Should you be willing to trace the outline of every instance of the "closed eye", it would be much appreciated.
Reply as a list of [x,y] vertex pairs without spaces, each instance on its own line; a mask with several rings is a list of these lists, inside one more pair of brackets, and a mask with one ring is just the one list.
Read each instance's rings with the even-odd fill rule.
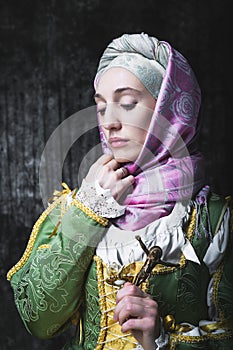
[[132,103],[130,104],[121,104],[121,107],[127,111],[132,110],[136,105],[136,103]]
[[99,108],[101,109],[97,109],[97,113],[101,116],[104,116],[106,109],[107,108]]

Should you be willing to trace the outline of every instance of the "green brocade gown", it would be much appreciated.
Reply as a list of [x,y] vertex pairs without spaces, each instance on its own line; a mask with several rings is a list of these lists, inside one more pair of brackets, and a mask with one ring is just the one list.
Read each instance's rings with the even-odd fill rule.
[[[76,327],[74,337],[64,346],[63,350],[102,350],[113,349],[126,350],[136,348],[137,343],[130,333],[122,334],[119,325],[113,321],[116,294],[120,287],[116,282],[120,280],[132,281],[144,262],[134,262],[117,271],[106,266],[96,254],[95,248],[106,229],[106,222],[75,200],[67,208],[66,199],[69,191],[64,190],[42,214],[34,226],[25,251],[21,259],[8,273],[7,277],[10,281],[14,292],[15,304],[28,331],[36,337],[47,339],[57,335],[72,325]],[[200,229],[201,237],[195,236],[196,212],[194,207],[184,231],[191,242],[200,261],[200,265],[187,260],[182,254],[178,267],[169,267],[157,264],[148,281],[142,284],[141,288],[152,295],[159,305],[159,311],[165,330],[169,335],[169,343],[166,349],[186,350],[190,349],[233,350],[233,278],[232,269],[233,265],[232,232],[231,232],[226,253],[217,271],[211,277],[207,267],[202,261],[209,244],[202,227]],[[216,232],[229,205],[228,201],[212,195],[208,203],[212,232]],[[212,301],[218,313],[218,322],[213,322],[209,319],[207,301],[207,290],[211,279],[213,280]],[[189,334],[192,326],[199,327],[199,336],[193,336]],[[208,218],[204,207],[201,213],[203,223]],[[199,324],[201,320],[209,320],[204,326]]]

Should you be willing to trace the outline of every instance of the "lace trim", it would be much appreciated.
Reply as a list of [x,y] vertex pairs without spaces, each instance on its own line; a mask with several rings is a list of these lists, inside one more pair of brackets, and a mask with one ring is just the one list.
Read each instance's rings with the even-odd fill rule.
[[105,218],[98,215],[91,209],[85,206],[83,203],[76,199],[72,199],[74,200],[71,203],[71,205],[73,205],[79,208],[82,212],[88,216],[93,220],[105,227],[108,225],[108,219]]
[[95,183],[89,183],[83,180],[81,186],[76,195],[76,199],[77,199],[81,202],[87,207],[91,209],[98,215],[102,217],[109,218],[115,218],[124,214],[125,210],[125,206],[119,205],[112,196],[111,191],[108,189],[106,190],[101,187],[96,180]]

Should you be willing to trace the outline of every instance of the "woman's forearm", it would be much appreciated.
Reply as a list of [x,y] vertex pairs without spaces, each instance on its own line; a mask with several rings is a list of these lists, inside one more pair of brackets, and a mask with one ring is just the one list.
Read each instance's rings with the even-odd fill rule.
[[104,228],[101,224],[91,218],[78,208],[77,203],[73,202],[62,212],[62,201],[58,202],[51,211],[47,211],[47,215],[42,214],[35,226],[37,230],[33,230],[34,240],[30,242],[31,253],[27,248],[20,264],[17,264],[10,273],[11,283],[14,290],[15,301],[21,317],[29,332],[40,338],[49,338],[61,330],[70,318],[74,317],[80,304],[82,295],[82,288],[85,274],[88,268],[95,250],[96,245],[103,232]]

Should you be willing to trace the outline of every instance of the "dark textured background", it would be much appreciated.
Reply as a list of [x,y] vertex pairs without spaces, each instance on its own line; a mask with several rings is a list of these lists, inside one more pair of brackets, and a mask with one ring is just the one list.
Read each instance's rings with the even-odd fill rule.
[[[230,1],[206,0],[121,1],[75,0],[64,1],[52,0],[38,0],[6,1],[0,0],[0,7],[0,148],[1,152],[0,215],[0,267],[1,271],[0,290],[0,349],[25,350],[30,349],[59,350],[69,333],[51,341],[38,340],[28,334],[24,328],[13,303],[13,294],[9,284],[5,278],[6,272],[20,257],[25,247],[32,226],[42,209],[42,205],[38,185],[38,171],[42,152],[46,142],[53,131],[62,121],[75,112],[93,104],[93,92],[92,83],[98,59],[106,45],[114,38],[124,33],[146,32],[170,43],[187,57],[197,75],[203,94],[203,105],[201,113],[203,117],[200,146],[206,158],[210,182],[214,190],[225,195],[233,193],[231,162],[232,156],[232,73],[230,52],[232,23]],[[76,176],[80,157],[96,138],[96,132],[85,137],[76,144],[76,150],[69,152],[64,169],[64,180],[72,187],[78,184]]]

